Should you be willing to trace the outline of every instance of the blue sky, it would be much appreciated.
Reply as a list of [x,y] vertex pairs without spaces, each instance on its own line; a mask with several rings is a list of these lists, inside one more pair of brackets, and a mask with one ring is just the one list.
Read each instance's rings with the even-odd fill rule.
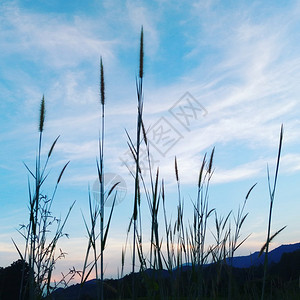
[[[280,126],[284,124],[284,140],[278,187],[274,207],[273,231],[288,226],[274,242],[272,247],[285,243],[299,242],[300,123],[299,86],[300,70],[300,6],[298,1],[170,1],[66,1],[4,1],[0,2],[0,204],[0,266],[6,266],[18,258],[10,237],[22,244],[17,232],[18,225],[27,222],[27,174],[23,162],[33,167],[38,138],[38,119],[39,103],[44,93],[46,101],[46,121],[43,147],[46,154],[56,136],[61,135],[49,166],[51,170],[45,190],[50,191],[63,165],[70,160],[56,196],[54,210],[59,215],[64,215],[75,199],[76,203],[66,229],[71,239],[61,240],[61,247],[69,254],[61,264],[61,270],[75,265],[80,269],[82,265],[87,241],[81,211],[87,213],[88,185],[92,186],[96,178],[97,139],[100,126],[99,83],[99,57],[104,61],[107,100],[106,111],[106,142],[105,147],[106,171],[122,177],[127,187],[126,198],[116,207],[106,255],[106,276],[115,276],[121,260],[121,249],[125,242],[127,228],[132,211],[132,180],[121,160],[125,159],[127,150],[125,127],[132,136],[135,132],[136,112],[135,79],[138,69],[139,28],[144,27],[145,47],[144,119],[147,128],[166,121],[175,131],[179,140],[168,151],[153,140],[152,154],[155,162],[154,168],[160,165],[161,175],[166,181],[169,214],[174,214],[176,207],[174,157],[177,156],[180,176],[186,207],[186,218],[189,219],[190,198],[195,196],[198,173],[204,153],[215,147],[215,171],[210,192],[210,203],[221,215],[237,209],[250,187],[257,182],[246,208],[249,213],[243,232],[244,237],[251,233],[250,237],[240,250],[241,255],[258,250],[265,241],[268,209],[267,163],[273,176],[278,146]],[[186,100],[187,91],[191,101],[205,109],[191,119],[187,128],[170,113]],[[145,205],[143,212],[145,229],[150,216]]]

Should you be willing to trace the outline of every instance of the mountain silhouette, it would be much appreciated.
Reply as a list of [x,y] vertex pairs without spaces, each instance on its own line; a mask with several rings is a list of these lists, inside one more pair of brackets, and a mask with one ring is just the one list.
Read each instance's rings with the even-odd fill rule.
[[[259,251],[258,251],[246,256],[241,256],[233,257],[232,262],[232,266],[236,268],[248,268],[252,266],[258,266],[262,264],[264,264],[265,253],[263,253],[259,258]],[[295,244],[281,245],[268,253],[268,264],[276,263],[280,263],[279,262],[281,258],[284,253],[290,253],[295,251],[300,250],[300,242]],[[227,259],[227,263],[231,265],[231,259]]]
[[[157,271],[149,269],[143,272],[133,274],[129,274],[120,279],[106,279],[104,282],[104,289],[105,299],[117,299],[120,293],[126,298],[130,297],[130,289],[132,280],[132,276],[135,276],[135,281],[139,283],[139,291],[137,291],[138,297],[146,297],[147,283],[155,281],[158,284],[163,284],[168,289],[173,280],[180,280],[180,286],[184,286],[188,287],[188,282],[186,281],[195,270],[191,265],[185,264],[181,269],[175,269],[170,272],[166,270]],[[289,299],[294,299],[292,293],[297,293],[298,281],[300,274],[299,263],[300,265],[300,243],[294,244],[282,245],[268,253],[269,272],[276,285],[274,285],[274,292],[282,293],[282,291],[289,293]],[[260,296],[261,284],[261,280],[263,273],[263,268],[265,253],[260,256],[258,251],[247,256],[239,256],[232,259],[233,274],[237,282],[238,288],[244,289],[247,285],[251,287],[251,291],[256,291]],[[97,280],[94,279],[87,282],[83,285],[77,284],[71,286],[65,289],[60,288],[52,293],[47,299],[57,300],[86,299],[96,299],[97,295]],[[216,276],[217,264],[207,264],[203,270],[205,286],[210,287]],[[219,290],[225,295],[228,281],[228,275],[223,267],[222,280],[222,285]],[[296,287],[291,287],[284,284],[294,282]],[[227,258],[225,266],[231,265],[231,260]],[[207,296],[211,297],[208,290]]]

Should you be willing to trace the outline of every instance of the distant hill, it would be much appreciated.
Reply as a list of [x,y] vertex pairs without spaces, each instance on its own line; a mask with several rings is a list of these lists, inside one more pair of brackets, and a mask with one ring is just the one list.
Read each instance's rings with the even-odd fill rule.
[[[258,258],[259,252],[257,251],[250,255],[246,256],[238,256],[233,258],[232,262],[232,266],[236,268],[248,268],[252,266],[258,266],[262,264],[264,264],[265,253],[264,253],[259,257]],[[297,244],[282,245],[269,252],[268,257],[268,262],[269,264],[274,263],[279,263],[279,262],[281,258],[284,253],[290,253],[295,251],[300,250],[300,243],[295,243]],[[231,260],[227,258],[227,262],[230,264]]]
[[[287,299],[295,299],[290,295],[294,295],[292,291],[298,290],[298,279],[300,275],[300,243],[283,245],[269,252],[268,259],[270,266],[270,275],[277,279],[275,281],[274,291],[278,291],[282,293],[283,284],[285,284],[286,293],[290,297]],[[251,287],[251,291],[255,291],[260,296],[260,281],[263,275],[263,267],[265,252],[258,258],[259,252],[256,252],[250,255],[244,256],[234,257],[232,261],[233,270],[233,274],[237,281],[237,284],[244,289],[245,284]],[[179,270],[171,272],[163,270],[159,273],[153,270],[149,269],[142,273],[135,273],[136,282],[139,282],[139,297],[145,297],[147,288],[145,285],[145,278],[155,278],[155,282],[159,278],[158,282],[162,282],[166,289],[171,290],[170,284],[179,274],[180,286],[188,286],[187,280],[192,277],[188,276],[193,269],[190,265],[186,264]],[[82,286],[79,284],[73,285],[65,289],[60,288],[53,292],[51,296],[46,299],[49,300],[97,299],[97,282],[95,279],[87,282]],[[125,292],[126,298],[130,298],[130,291],[133,274],[129,274],[120,279],[115,279],[105,280],[104,285],[104,289],[105,299],[116,299],[120,292],[120,286],[123,295]],[[208,264],[204,269],[203,275],[206,282],[205,285],[209,287],[211,282],[215,280],[217,268],[215,264]],[[228,282],[228,274],[223,267],[221,282],[224,284],[220,288],[225,293]],[[254,267],[255,270],[249,273],[250,267]],[[295,283],[292,287],[286,284]],[[278,288],[276,284],[280,283]],[[229,259],[226,263],[230,263]]]

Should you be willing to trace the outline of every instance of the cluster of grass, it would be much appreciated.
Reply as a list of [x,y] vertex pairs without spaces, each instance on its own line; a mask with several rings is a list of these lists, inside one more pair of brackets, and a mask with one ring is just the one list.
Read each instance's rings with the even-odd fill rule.
[[43,96],[40,107],[39,132],[39,137],[36,157],[35,168],[33,171],[25,164],[29,174],[28,182],[29,198],[29,221],[27,225],[21,225],[19,231],[25,240],[25,250],[22,252],[13,240],[13,242],[19,254],[21,259],[24,263],[21,285],[22,287],[25,276],[25,264],[28,263],[29,273],[27,283],[25,289],[20,289],[19,299],[25,299],[25,296],[28,292],[30,300],[42,298],[45,294],[48,295],[62,282],[65,282],[67,275],[62,278],[61,282],[53,284],[51,280],[55,264],[60,258],[65,257],[61,249],[59,254],[56,254],[57,243],[65,234],[63,230],[75,202],[71,206],[64,219],[59,219],[52,215],[52,204],[59,184],[63,174],[69,162],[64,165],[59,175],[51,197],[49,197],[43,193],[43,186],[48,175],[47,166],[59,137],[56,138],[49,150],[43,165],[42,162],[42,144],[45,116],[45,101]]
[[[132,257],[131,288],[128,292],[128,285],[119,285],[117,298],[121,299],[129,293],[132,300],[139,298],[141,283],[148,299],[207,299],[207,297],[218,299],[226,281],[226,291],[228,299],[236,299],[236,274],[231,264],[236,251],[248,237],[242,238],[241,231],[248,215],[245,211],[247,201],[255,184],[249,190],[237,211],[231,211],[225,216],[219,216],[216,209],[210,207],[209,198],[209,189],[214,170],[213,164],[214,150],[204,156],[200,168],[196,196],[193,200],[193,219],[186,224],[184,216],[184,202],[181,190],[179,169],[176,157],[174,163],[174,170],[177,187],[177,216],[174,221],[168,217],[164,181],[160,176],[158,168],[153,174],[149,143],[143,120],[144,43],[143,28],[140,37],[140,48],[139,71],[136,81],[137,99],[137,112],[136,135],[134,139],[127,133],[128,145],[135,163],[135,169],[131,174],[134,182],[133,199],[133,210],[127,233],[126,244],[122,250],[120,278],[124,276],[125,259],[127,248],[128,235],[132,233]],[[19,231],[25,239],[25,250],[23,254],[16,245],[22,260],[28,263],[29,272],[26,289],[21,290],[19,299],[25,299],[25,294],[29,292],[29,300],[40,299],[45,296],[49,296],[58,283],[52,284],[52,274],[55,263],[63,256],[62,252],[56,256],[55,252],[58,240],[64,235],[63,230],[73,205],[71,207],[64,220],[57,219],[51,215],[51,207],[57,187],[68,163],[63,168],[58,178],[53,194],[50,198],[42,194],[41,188],[47,177],[47,165],[58,138],[52,144],[43,166],[41,164],[42,139],[45,115],[45,100],[41,100],[38,149],[36,159],[35,172],[25,165],[34,183],[29,185],[29,223]],[[116,199],[116,184],[109,191],[105,191],[104,175],[105,99],[104,69],[101,58],[100,65],[100,80],[101,128],[99,136],[99,156],[97,162],[97,168],[100,191],[100,201],[93,201],[89,195],[89,220],[83,216],[84,222],[88,235],[88,242],[82,270],[80,274],[82,287],[93,274],[97,280],[97,299],[104,299],[104,267],[105,249],[115,201],[106,217],[104,208],[106,199],[113,193]],[[283,129],[281,128],[280,140],[277,163],[273,188],[268,171],[270,198],[270,209],[266,243],[261,249],[265,254],[264,276],[261,280],[261,299],[264,299],[268,274],[268,254],[270,242],[284,227],[271,236],[271,219],[278,174],[283,134]],[[147,200],[151,219],[150,242],[150,249],[145,249],[143,231],[141,202]],[[142,145],[146,148],[149,167],[149,180],[146,180],[141,170],[140,159],[140,150]],[[215,225],[213,233],[214,245],[207,245],[208,220],[213,218]],[[214,264],[212,277],[205,265],[210,262]],[[54,236],[49,239],[50,227],[56,224]],[[163,225],[159,227],[159,214],[163,215]],[[77,273],[74,269],[69,275],[70,280]],[[185,266],[190,266],[189,272],[184,272]],[[65,275],[61,282],[68,282]]]

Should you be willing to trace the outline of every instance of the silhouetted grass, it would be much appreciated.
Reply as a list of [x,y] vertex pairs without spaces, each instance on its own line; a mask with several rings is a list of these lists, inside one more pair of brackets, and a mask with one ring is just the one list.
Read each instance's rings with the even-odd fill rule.
[[[56,253],[57,244],[61,237],[65,235],[63,230],[70,213],[75,202],[71,206],[66,216],[63,220],[56,218],[52,213],[52,205],[58,185],[69,162],[63,167],[59,175],[51,197],[43,193],[42,188],[48,176],[47,166],[59,137],[55,139],[46,157],[45,163],[42,166],[42,140],[44,128],[45,116],[45,100],[43,95],[40,106],[39,131],[39,139],[35,165],[35,170],[33,171],[25,164],[32,181],[28,178],[29,201],[29,223],[26,225],[22,225],[19,231],[25,240],[25,250],[23,254],[14,241],[14,244],[20,256],[21,260],[28,264],[29,270],[29,276],[25,290],[20,289],[19,299],[25,299],[25,295],[29,292],[29,300],[40,299],[45,295],[49,295],[52,291],[59,283],[55,283],[54,288],[52,284],[52,276],[54,267],[56,262],[65,255],[61,249],[59,254]],[[23,270],[21,287],[23,285],[25,275]],[[54,228],[54,232],[50,235],[52,228]],[[64,275],[62,281],[67,280]]]
[[[283,127],[281,131],[274,183],[271,189],[269,170],[268,177],[270,196],[270,205],[267,240],[261,251],[266,251],[264,268],[252,271],[260,275],[255,282],[241,290],[241,278],[246,275],[232,266],[232,259],[238,249],[249,237],[242,237],[242,229],[249,213],[245,212],[247,202],[255,184],[250,188],[236,213],[232,209],[224,216],[218,214],[216,208],[212,207],[209,200],[209,189],[214,170],[215,147],[209,154],[205,154],[199,168],[197,193],[191,201],[193,206],[192,220],[186,218],[184,213],[185,201],[181,191],[180,166],[176,157],[174,161],[174,171],[177,188],[176,217],[173,221],[170,217],[166,207],[167,197],[163,178],[160,178],[159,168],[152,170],[151,151],[143,118],[144,36],[142,27],[140,37],[139,72],[136,80],[137,104],[136,138],[132,139],[126,131],[128,138],[128,145],[135,163],[135,170],[130,172],[134,180],[133,201],[133,211],[128,229],[126,242],[122,250],[120,279],[117,286],[110,286],[117,299],[252,299],[256,299],[260,291],[262,300],[266,292],[269,243],[284,227],[271,236],[271,221],[274,198],[278,176],[283,134]],[[51,206],[57,187],[68,163],[63,168],[59,176],[51,198],[41,194],[41,188],[47,177],[46,168],[58,138],[53,143],[48,153],[45,164],[41,167],[41,153],[45,114],[45,102],[43,97],[40,108],[39,139],[35,170],[33,172],[25,165],[33,181],[33,188],[29,183],[29,224],[22,228],[26,230],[21,233],[25,239],[25,251],[24,256],[16,245],[17,250],[24,261],[28,261],[29,271],[29,300],[40,299],[44,295],[48,296],[57,286],[50,285],[55,262],[64,254],[54,255],[58,240],[64,235],[63,230],[73,204],[63,222],[51,216]],[[105,88],[103,63],[101,58],[100,67],[101,128],[99,136],[99,156],[97,164],[100,198],[99,202],[92,200],[89,192],[89,221],[84,217],[84,222],[88,235],[88,242],[81,277],[81,286],[84,286],[94,270],[97,281],[97,299],[105,299],[104,286],[109,287],[109,282],[104,280],[104,252],[115,203],[114,201],[105,225],[104,203],[115,190],[116,185],[109,190],[105,199],[104,166],[105,107]],[[148,205],[150,214],[150,237],[144,237],[141,211],[142,193]],[[133,239],[131,258],[132,269],[129,275],[124,276],[124,269],[128,235],[131,229],[133,230]],[[146,147],[149,169],[148,182],[141,170],[140,159],[140,150],[142,145]],[[54,238],[48,241],[48,231],[54,220],[58,223]],[[213,244],[207,244],[208,224],[210,220],[216,225],[210,230],[214,240]],[[144,240],[151,242],[148,250],[144,244]],[[161,214],[163,223],[158,223]],[[22,289],[20,300],[24,298]],[[100,260],[100,272],[98,265]]]
[[[99,139],[99,157],[97,160],[97,170],[98,176],[100,201],[92,203],[92,202],[89,190],[89,213],[91,225],[89,226],[85,218],[83,217],[86,229],[89,237],[81,279],[81,284],[83,285],[89,277],[93,269],[95,270],[95,278],[99,279],[98,268],[98,261],[100,257],[100,277],[99,286],[97,286],[97,294],[99,299],[103,300],[104,298],[103,290],[104,274],[104,254],[108,233],[110,226],[116,198],[116,193],[115,195],[109,215],[106,225],[104,227],[105,219],[105,209],[104,211],[105,203],[114,191],[118,183],[112,186],[105,196],[104,167],[104,146],[105,124],[105,92],[104,69],[101,57],[100,64],[100,92],[101,114],[101,129]],[[97,235],[97,222],[99,218],[100,229],[100,233]],[[89,258],[91,249],[93,253],[91,261],[89,263]],[[100,239],[99,250],[97,245],[98,239]]]

